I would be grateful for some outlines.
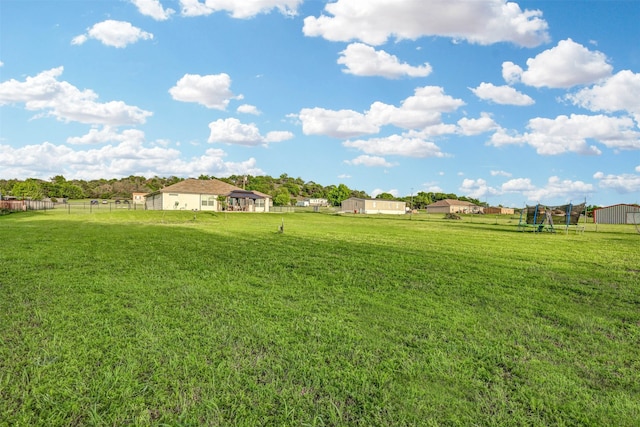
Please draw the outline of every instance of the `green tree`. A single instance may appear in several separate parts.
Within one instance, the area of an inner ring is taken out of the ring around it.
[[[64,197],[70,199],[82,199],[86,197],[84,190],[80,186],[67,182],[60,186],[61,193],[61,197]]]
[[[40,181],[36,179],[30,178],[21,182],[17,182],[12,189],[12,193],[15,197],[20,198],[28,198],[34,200],[42,200],[44,196],[42,185]]]
[[[287,190],[283,187],[278,190],[278,192],[273,199],[273,202],[275,206],[288,206],[291,200],[291,197]]]
[[[417,209],[423,209],[430,204],[433,203],[431,196],[427,193],[421,191],[417,193],[417,194],[413,196],[413,207]]]
[[[338,187],[335,187],[329,191],[328,198],[329,203],[334,206],[339,206],[342,202],[350,197],[351,191],[345,184],[339,184]]]
[[[378,199],[389,200],[394,200],[395,198],[393,195],[389,193],[384,192],[379,194],[374,198]]]

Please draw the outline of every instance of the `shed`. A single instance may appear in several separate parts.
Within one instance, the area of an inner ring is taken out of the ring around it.
[[[356,198],[352,197],[343,201],[341,204],[341,210],[344,212],[366,214],[406,214],[406,202],[397,200],[375,199]]]
[[[452,213],[483,213],[483,207],[474,204],[470,202],[460,200],[450,199],[443,199],[431,204],[426,207],[428,213],[441,213],[445,214]]]
[[[628,204],[618,204],[610,206],[594,209],[593,215],[594,223],[605,224],[634,224],[634,220],[640,215],[640,206]]]
[[[497,207],[485,207],[484,209],[484,213],[487,214],[492,214],[509,215],[513,215],[515,211],[513,208]]]

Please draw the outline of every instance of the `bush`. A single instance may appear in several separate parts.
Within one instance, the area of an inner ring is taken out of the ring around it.
[[[452,213],[446,213],[444,217],[445,219],[460,220],[461,218],[458,214]]]

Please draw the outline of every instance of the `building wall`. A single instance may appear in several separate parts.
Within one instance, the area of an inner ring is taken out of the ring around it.
[[[346,212],[355,213],[365,213],[365,204],[363,199],[355,199],[351,198],[343,201],[341,205],[342,211]]]
[[[404,214],[406,210],[406,204],[407,203],[393,200],[385,200],[380,199],[376,200],[365,200],[365,213],[376,214]]]
[[[441,213],[445,214],[455,212],[452,210],[452,206],[437,206],[431,207],[427,206],[427,213],[431,214],[432,213]]]
[[[133,204],[145,204],[145,197],[146,193],[132,193],[132,200]]]
[[[640,207],[634,206],[632,205],[620,204],[594,210],[594,222],[602,224],[623,224],[628,223],[628,213],[635,213],[640,212]],[[629,218],[634,219],[632,214]]]
[[[342,202],[341,206],[343,212],[369,214],[404,214],[406,210],[406,203],[401,201],[377,199],[373,200],[367,199],[350,198]]]
[[[484,213],[487,214],[499,214],[510,215],[514,214],[514,209],[512,208],[491,207],[485,207],[484,209]]]

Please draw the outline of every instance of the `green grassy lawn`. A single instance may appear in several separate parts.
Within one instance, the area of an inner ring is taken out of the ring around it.
[[[517,217],[469,216],[459,221],[443,221],[440,215],[400,217],[316,214],[239,214],[116,210],[58,210],[0,216],[0,425],[45,426],[92,425],[277,425],[281,426],[398,425],[599,425],[636,426],[640,417],[640,237],[632,226],[587,226],[585,233],[518,233]],[[284,219],[284,233],[276,232]]]

